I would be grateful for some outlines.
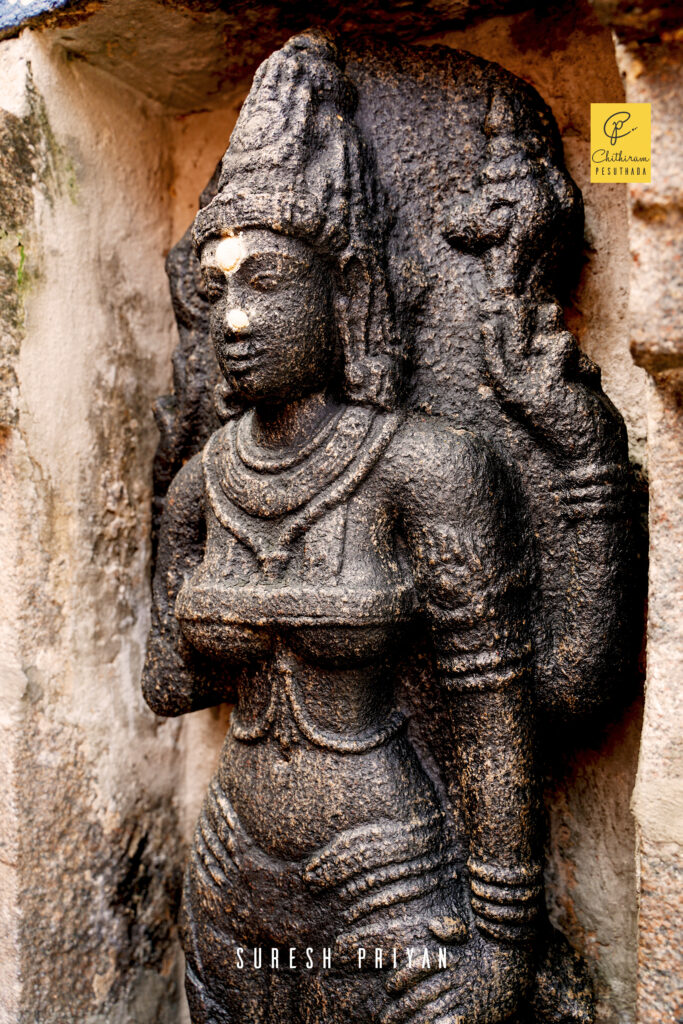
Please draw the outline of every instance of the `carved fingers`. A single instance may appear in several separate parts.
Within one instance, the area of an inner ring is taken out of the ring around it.
[[[502,403],[514,417],[522,421],[537,436],[566,458],[596,458],[605,454],[607,437],[613,435],[618,416],[610,402],[593,388],[599,381],[599,370],[585,354],[581,353],[574,337],[564,326],[562,308],[555,302],[531,303],[530,298],[494,293],[481,304],[483,353],[487,375]]]
[[[436,812],[429,816],[409,822],[385,821],[360,826],[341,833],[325,846],[310,856],[305,865],[303,873],[304,880],[313,888],[323,889],[350,885],[354,879],[364,876],[368,889],[386,880],[378,872],[430,854],[434,856],[439,846],[439,830],[441,823],[441,814]]]
[[[410,966],[392,973],[386,985],[387,990],[393,998],[380,1014],[380,1024],[501,1024],[516,1012],[529,983],[531,960],[528,950],[514,949],[473,936],[467,944],[448,948],[448,967],[439,969],[438,956],[429,957],[429,967],[421,957]]]
[[[432,971],[426,978],[417,968],[413,977],[408,978],[408,970],[399,972],[401,983],[405,989],[400,996],[389,1003],[380,1015],[380,1024],[432,1024],[438,1018],[454,1013],[457,1020],[460,993],[459,972],[456,967],[435,973]],[[392,985],[391,994],[395,994],[395,985]],[[409,980],[411,985],[407,987]]]
[[[484,978],[475,988],[465,977],[467,967],[461,966],[445,970],[421,980],[385,1007],[380,1016],[380,1024],[503,1024],[517,1010],[520,1000],[520,993],[515,985],[488,987]]]
[[[530,306],[528,302],[515,296],[486,303],[483,312],[482,336],[487,369],[492,382],[501,397],[517,406],[529,416],[537,407],[542,396],[538,393],[541,386],[551,387],[560,382],[570,361],[579,353],[575,339],[563,326],[561,309],[556,303],[546,303],[540,306]]]

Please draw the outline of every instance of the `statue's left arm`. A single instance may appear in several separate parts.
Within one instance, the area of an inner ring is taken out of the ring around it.
[[[142,677],[142,690],[146,701],[155,713],[164,716],[175,716],[234,700],[236,668],[212,661],[193,648],[183,635],[175,611],[176,599],[183,583],[202,561],[205,546],[204,483],[201,456],[197,454],[185,464],[175,477],[167,494],[159,536],[158,556],[152,586],[152,612],[146,659]]]
[[[479,931],[502,944],[526,944],[534,935],[541,894],[541,847],[538,785],[534,760],[534,721],[525,545],[519,528],[514,485],[504,467],[487,446],[470,437],[439,426],[429,450],[414,460],[419,469],[407,488],[403,520],[422,610],[431,630],[437,678],[448,712],[453,737],[444,737],[444,744],[454,744],[468,833],[471,903]]]

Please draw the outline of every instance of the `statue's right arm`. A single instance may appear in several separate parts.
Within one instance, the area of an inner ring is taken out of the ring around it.
[[[183,636],[175,611],[176,597],[186,577],[190,575],[203,559],[205,542],[204,481],[200,454],[196,455],[183,466],[169,488],[160,530],[157,561],[152,586],[152,617],[146,659],[142,679],[143,696],[156,715],[175,716],[234,700],[234,684],[230,677],[231,668],[223,664],[218,666],[199,653]]]

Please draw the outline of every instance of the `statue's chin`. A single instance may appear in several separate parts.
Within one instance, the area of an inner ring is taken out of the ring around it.
[[[288,386],[280,386],[274,383],[270,385],[258,380],[257,375],[246,372],[241,376],[228,375],[226,378],[231,389],[233,399],[246,406],[261,405],[279,405],[296,400],[306,394],[306,389]]]

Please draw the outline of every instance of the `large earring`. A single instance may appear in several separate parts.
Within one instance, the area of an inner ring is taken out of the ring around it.
[[[345,393],[348,399],[359,403],[368,402],[385,409],[394,408],[396,401],[396,391],[392,361],[385,353],[369,353],[368,348],[368,338],[372,331],[371,320],[373,316],[373,282],[369,268],[355,259],[345,268],[346,287],[335,296],[335,313],[344,362]]]
[[[240,415],[244,410],[244,406],[240,401],[236,399],[233,391],[225,380],[221,380],[216,385],[214,389],[214,406],[219,419],[223,423]]]

